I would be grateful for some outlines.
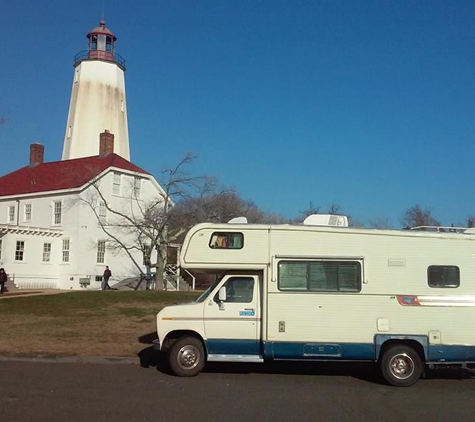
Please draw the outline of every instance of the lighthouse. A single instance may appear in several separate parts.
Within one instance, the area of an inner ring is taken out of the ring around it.
[[[107,131],[114,134],[113,152],[130,161],[125,84],[125,60],[115,52],[116,37],[106,26],[105,21],[101,20],[98,26],[87,34],[88,42],[87,51],[83,51],[77,54],[74,61],[74,73],[69,110],[63,147],[62,160],[66,160],[84,157],[99,155],[99,134]]]

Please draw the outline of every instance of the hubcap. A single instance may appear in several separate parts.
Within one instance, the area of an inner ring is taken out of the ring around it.
[[[391,359],[389,364],[392,375],[395,377],[402,380],[411,377],[414,372],[415,366],[413,359],[409,355],[405,354],[398,354]]]
[[[178,364],[184,369],[191,369],[195,368],[198,364],[200,360],[200,355],[199,350],[195,347],[190,345],[186,345],[179,350],[178,355]]]

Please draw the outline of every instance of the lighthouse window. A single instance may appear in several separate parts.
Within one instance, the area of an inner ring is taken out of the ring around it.
[[[106,51],[112,51],[112,38],[108,37],[106,37]]]
[[[106,36],[103,34],[99,34],[97,38],[97,49],[101,51],[105,51],[106,43]]]
[[[93,35],[91,38],[91,50],[96,50],[97,48],[97,35]]]

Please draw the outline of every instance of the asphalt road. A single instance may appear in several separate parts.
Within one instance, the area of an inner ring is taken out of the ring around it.
[[[384,385],[370,364],[336,364],[212,364],[196,378],[178,378],[168,374],[165,365],[154,366],[144,358],[141,364],[23,362],[13,361],[0,361],[0,422],[47,421],[129,421],[356,421],[475,421],[475,380],[469,372],[445,370],[432,373],[410,388],[397,388]]]

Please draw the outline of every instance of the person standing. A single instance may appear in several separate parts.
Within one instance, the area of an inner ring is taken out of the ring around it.
[[[106,290],[111,289],[111,288],[108,283],[109,280],[112,275],[112,274],[108,266],[106,266],[106,268],[103,274],[102,289],[102,290]]]
[[[8,278],[8,277],[4,269],[5,268],[0,268],[0,294],[3,294],[5,289],[5,283],[7,282]]]

